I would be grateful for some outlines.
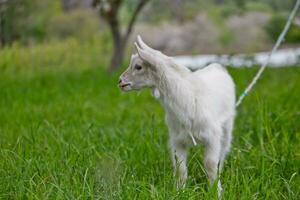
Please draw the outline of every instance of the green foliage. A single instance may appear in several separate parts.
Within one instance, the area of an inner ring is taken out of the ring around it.
[[[1,35],[5,41],[5,44],[12,44],[13,42],[17,42],[21,44],[28,44],[44,42],[46,40],[57,39],[76,38],[80,40],[89,40],[89,38],[93,37],[101,31],[100,27],[99,16],[90,10],[80,9],[68,12],[63,12],[59,1],[43,0],[44,1],[34,0],[14,0],[4,4],[4,8],[1,13],[3,22],[3,27],[1,27]]]
[[[291,9],[295,2],[295,0],[223,0],[223,4],[220,5],[233,5],[238,8],[242,10],[247,9],[249,4],[251,8],[253,6],[260,9],[264,9],[268,7],[276,11],[286,11]],[[203,1],[207,2],[207,0],[205,0]]]
[[[168,136],[162,107],[150,96],[150,91],[122,94],[117,87],[119,73],[108,77],[102,62],[106,55],[101,50],[102,41],[95,41],[83,44],[71,39],[63,42],[53,42],[49,44],[42,44],[27,48],[15,46],[0,51],[0,138],[0,199],[7,199],[193,199],[215,199],[215,188],[208,189],[202,162],[202,148],[192,148],[188,161],[189,179],[185,189],[177,191],[174,182],[167,144]],[[299,97],[300,93],[300,67],[294,68],[267,69],[253,91],[238,109],[232,148],[221,177],[224,188],[224,199],[300,199],[300,181],[299,177],[300,155],[299,147],[300,139]],[[241,92],[253,77],[257,69],[229,69],[237,85],[237,95]],[[108,40],[104,36],[103,41]]]
[[[248,11],[253,11],[264,12],[271,13],[272,11],[272,7],[268,4],[261,2],[262,1],[253,2],[249,1],[251,2],[247,2],[245,5],[245,9]]]
[[[235,3],[238,8],[243,10],[244,9],[245,9],[246,0],[234,0]]]
[[[290,10],[296,1],[294,0],[283,0],[285,1],[279,0],[263,0],[263,2],[269,4],[275,11]]]
[[[69,37],[77,38],[82,41],[104,29],[99,21],[99,16],[91,11],[81,10],[80,9],[64,13],[62,9],[60,0],[8,0],[6,4],[1,4],[0,13],[0,36],[1,46],[10,45],[15,42],[22,44],[33,44],[43,42],[50,39],[65,39]],[[170,5],[171,0],[151,0],[138,18],[147,23],[159,23],[163,21],[171,21],[175,19],[185,21],[192,20],[200,13],[208,13],[211,18],[225,20],[232,15],[241,14],[248,11],[260,11],[272,13],[269,11],[274,10],[279,12],[283,12],[289,11],[294,3],[294,0],[246,0],[190,0],[186,1],[182,0],[178,0],[182,8],[178,10]],[[131,15],[136,6],[136,0],[125,0],[121,9],[120,18],[122,24],[127,24],[131,17]],[[219,39],[222,45],[230,43],[230,36],[226,34]],[[293,30],[291,36],[291,42],[298,41],[298,30]]]
[[[211,8],[207,10],[209,16],[214,22],[217,26],[219,30],[220,34],[219,38],[218,39],[221,46],[225,47],[229,45],[232,41],[233,39],[233,35],[225,25],[226,19],[232,15],[236,14],[240,11],[239,10],[231,6],[223,6],[221,7]]]
[[[286,38],[286,42],[295,43],[299,43],[300,41],[300,27],[298,26],[293,26],[290,30]]]
[[[44,1],[34,0],[10,0],[3,4],[0,10],[1,20],[0,38],[2,42],[2,45],[11,44],[15,41],[21,42],[22,44],[26,44],[34,42],[40,42],[47,36],[46,29],[48,20],[51,15],[55,15],[57,11],[57,5],[58,1],[42,0]]]
[[[1,4],[0,17],[1,24],[0,31],[1,43],[4,44],[10,43],[16,39],[22,38],[21,37],[21,29],[23,32],[25,28],[25,32],[26,30],[23,23],[19,20],[20,18],[25,21],[27,16],[27,12],[33,9],[32,8],[32,7],[29,0],[23,0],[25,1],[17,0],[11,0],[13,1],[8,1],[5,3]]]
[[[49,25],[48,23],[47,30],[48,38],[67,39],[65,38],[73,37],[77,38],[81,40],[87,40],[100,32],[100,28],[99,17],[94,13],[88,10],[78,10],[80,9],[76,10],[70,11],[66,13],[62,13],[58,15],[54,16],[49,20]]]
[[[217,23],[215,24],[221,25],[219,24],[224,24],[227,18],[233,15],[239,14],[240,10],[232,6],[223,6],[221,7],[209,7],[211,8],[207,9],[207,12],[212,19]]]
[[[79,69],[84,69],[93,66],[98,66],[108,62],[111,45],[111,38],[109,37],[109,33],[105,32],[103,34],[90,37],[84,41],[79,41],[75,38],[69,38],[63,41],[52,41],[47,43],[43,43],[30,46],[24,47],[17,43],[10,47],[3,48],[0,52],[0,73],[5,73],[12,74],[23,73],[29,75],[33,73],[47,73],[53,71],[68,70],[75,71]]]
[[[266,27],[267,28],[265,28],[270,38],[274,41],[276,41],[283,29],[285,25],[287,18],[288,17],[280,15],[276,15],[272,17]],[[300,41],[300,27],[293,24],[292,24],[289,31],[286,36],[285,38],[285,42],[290,43],[299,43]]]

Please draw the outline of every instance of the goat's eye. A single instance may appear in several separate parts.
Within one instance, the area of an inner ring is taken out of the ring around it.
[[[142,68],[143,67],[139,65],[135,65],[135,69],[137,70],[141,70]]]

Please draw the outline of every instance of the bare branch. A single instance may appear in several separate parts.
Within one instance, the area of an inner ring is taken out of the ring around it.
[[[126,32],[123,38],[123,43],[126,44],[131,33],[133,28],[133,24],[134,25],[138,15],[142,9],[146,4],[149,0],[140,0],[134,11],[134,12],[128,25],[127,28]]]

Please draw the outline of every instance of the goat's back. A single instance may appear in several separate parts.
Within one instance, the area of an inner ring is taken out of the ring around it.
[[[194,90],[195,88],[197,98],[199,102],[197,106],[200,106],[202,111],[204,110],[210,113],[211,117],[215,118],[219,118],[221,121],[225,120],[229,117],[234,116],[235,112],[235,86],[233,81],[231,77],[225,68],[219,64],[215,63],[211,64],[204,68],[196,71],[192,73],[191,80]]]

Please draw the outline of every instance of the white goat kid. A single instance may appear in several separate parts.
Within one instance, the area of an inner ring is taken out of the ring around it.
[[[232,136],[231,137],[235,113],[235,88],[232,79],[224,67],[218,64],[212,64],[200,70],[193,72],[187,68],[176,63],[172,58],[165,55],[158,51],[151,48],[143,42],[139,35],[135,44],[138,54],[132,55],[130,64],[127,70],[120,76],[119,85],[123,91],[138,90],[145,88],[151,88],[153,96],[159,99],[165,109],[166,115],[166,120],[169,131],[171,152],[175,174],[179,173],[179,185],[183,187],[187,178],[187,168],[186,164],[188,147],[195,143],[201,143],[205,144],[205,157],[204,164],[210,182],[213,183],[218,177],[218,171],[222,169],[224,160],[230,149]],[[221,194],[222,187],[220,181],[218,181],[218,193]]]

